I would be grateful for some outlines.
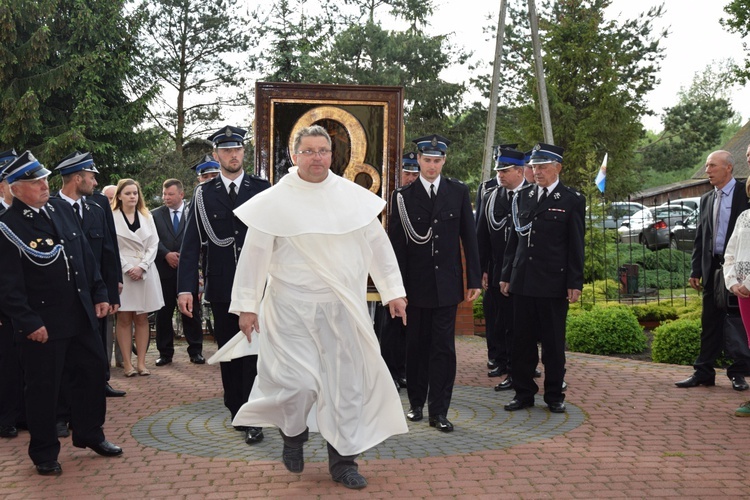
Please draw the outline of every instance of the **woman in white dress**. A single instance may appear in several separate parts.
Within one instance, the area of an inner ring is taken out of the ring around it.
[[[120,298],[121,305],[117,314],[116,335],[118,344],[123,356],[124,373],[126,377],[151,375],[144,362],[149,339],[148,313],[160,309],[164,304],[159,275],[154,262],[157,253],[159,238],[153,219],[144,202],[140,186],[137,182],[131,179],[122,179],[118,183],[112,206],[123,274],[123,288]],[[137,368],[133,367],[131,359],[133,325],[134,325],[137,360]]]

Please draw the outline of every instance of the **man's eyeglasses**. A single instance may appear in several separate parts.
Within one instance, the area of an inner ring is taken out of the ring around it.
[[[306,157],[320,156],[321,158],[330,156],[332,152],[329,148],[317,151],[309,150],[297,151],[296,155],[300,155]]]

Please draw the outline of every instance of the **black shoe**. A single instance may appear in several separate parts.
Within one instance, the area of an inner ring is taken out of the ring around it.
[[[452,432],[454,428],[452,423],[443,415],[439,415],[435,416],[429,416],[429,425],[432,427],[436,427],[436,429],[442,432]]]
[[[557,413],[564,413],[566,412],[566,408],[564,403],[562,402],[553,402],[548,404],[548,408],[550,412]]]
[[[563,392],[567,391],[568,387],[568,384],[564,381],[563,381],[561,389],[561,392]]]
[[[498,367],[498,365],[496,361],[491,359],[487,361],[487,368],[490,370],[492,370]]]
[[[61,421],[56,423],[56,427],[57,437],[68,437],[71,435],[70,434],[67,422]]]
[[[533,377],[536,378],[541,378],[542,374],[541,369],[540,371],[537,367],[534,371],[534,373]]]
[[[123,453],[123,449],[105,440],[97,444],[89,444],[72,442],[74,446],[80,448],[88,448],[98,454],[102,456],[111,457],[117,456]]]
[[[688,378],[684,380],[675,383],[676,386],[682,388],[689,388],[698,386],[702,385],[709,386],[714,386],[715,382],[714,378],[699,378],[695,373]]]
[[[505,411],[515,411],[535,406],[533,401],[526,402],[514,399],[503,407]]]
[[[422,407],[411,407],[407,413],[406,415],[409,420],[414,422],[423,420],[423,411]]]
[[[747,383],[744,377],[740,376],[731,377],[731,381],[733,389],[737,391],[744,391],[750,388]]]
[[[197,354],[193,356],[190,356],[190,362],[196,364],[205,364],[205,358],[201,355],[203,354]]]
[[[508,372],[507,368],[503,369],[505,368],[496,367],[488,372],[488,377],[499,377],[508,373]]]
[[[7,426],[0,426],[0,437],[5,438],[13,438],[18,436],[18,430],[15,426],[9,425]]]
[[[62,474],[62,469],[60,463],[57,461],[49,461],[38,464],[35,466],[38,474],[43,475],[58,475]]]
[[[288,446],[284,443],[282,455],[282,460],[286,468],[293,473],[299,473],[303,472],[304,466],[304,456],[302,447],[294,448]]]
[[[247,429],[245,432],[245,440],[246,444],[254,444],[259,442],[263,440],[264,436],[262,430],[262,428],[258,427],[247,427]]]
[[[233,426],[233,429],[240,432],[246,432],[248,428],[247,426]]]
[[[155,362],[155,366],[164,366],[172,363],[172,358],[163,357],[159,357]]]
[[[494,388],[495,391],[501,391],[510,390],[513,388],[513,384],[512,377],[509,375],[504,381],[496,385]]]
[[[111,387],[110,383],[106,383],[105,386],[105,393],[106,397],[122,397],[126,395],[126,391],[121,390],[117,390]]]
[[[361,489],[367,486],[367,481],[356,469],[352,468],[348,468],[340,475],[336,477],[332,477],[334,482],[342,483],[346,487],[350,489]]]
[[[398,377],[396,380],[400,388],[407,388],[407,381],[406,377]]]

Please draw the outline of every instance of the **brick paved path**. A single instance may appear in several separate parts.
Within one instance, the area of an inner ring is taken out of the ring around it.
[[[152,367],[156,356],[152,346],[148,361],[153,376],[124,379],[120,369],[113,369],[112,386],[128,390],[126,398],[108,399],[107,438],[125,449],[123,457],[106,458],[72,447],[69,438],[63,439],[60,457],[64,472],[60,477],[38,477],[27,455],[28,432],[15,439],[0,439],[0,498],[121,498],[125,499],[160,498],[417,498],[745,498],[750,490],[745,463],[750,455],[750,420],[733,416],[733,410],[750,395],[733,391],[727,378],[719,375],[716,388],[677,389],[672,383],[691,374],[690,368],[570,353],[568,360],[568,414],[552,416],[539,398],[537,407],[510,414],[501,409],[513,394],[493,392],[492,387],[499,380],[486,377],[484,340],[478,337],[463,337],[458,339],[459,373],[450,418],[456,426],[454,434],[442,435],[423,422],[410,424],[410,434],[391,439],[363,455],[359,467],[370,483],[362,492],[352,492],[329,480],[321,438],[311,439],[306,449],[308,460],[303,474],[289,474],[279,460],[281,443],[275,430],[267,429],[265,442],[249,448],[231,428],[221,401],[218,367],[190,365],[184,348],[179,346],[172,366]],[[212,344],[205,349],[207,356],[216,350]]]

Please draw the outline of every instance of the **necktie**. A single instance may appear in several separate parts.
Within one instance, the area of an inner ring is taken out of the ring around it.
[[[80,206],[78,202],[74,202],[74,203],[72,206],[73,209],[76,215],[79,219],[82,219],[80,210]]]
[[[179,226],[179,222],[178,211],[174,209],[173,213],[173,217],[172,221],[173,225],[173,230],[176,235],[178,232]]]
[[[507,194],[508,198],[508,201],[512,201],[514,195],[514,191],[510,190]]]
[[[546,187],[545,187],[539,200],[540,205],[546,199],[548,195],[548,191]]]
[[[721,203],[723,195],[723,190],[717,190],[715,195],[714,210],[713,217],[714,215],[713,240],[713,248],[714,254],[717,254],[717,249],[718,235],[720,227],[721,219]]]
[[[39,210],[39,213],[44,220],[51,223],[51,220],[49,216],[43,208]]]
[[[434,200],[436,196],[435,188],[434,184],[430,184],[430,199],[434,201]]]
[[[230,189],[229,194],[230,200],[231,198],[232,203],[234,203],[237,197],[236,186],[234,182],[231,182],[229,186]]]

